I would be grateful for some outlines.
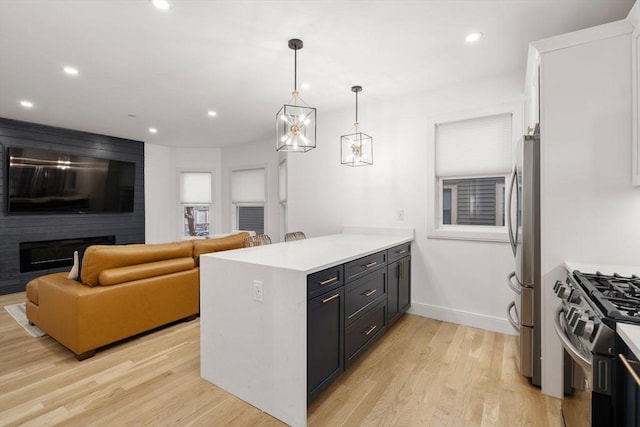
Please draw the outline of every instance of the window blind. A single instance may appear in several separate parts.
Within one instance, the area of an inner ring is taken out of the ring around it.
[[[180,197],[181,203],[211,203],[211,172],[180,172]]]
[[[511,114],[496,115],[452,122],[437,124],[435,132],[435,153],[436,175],[440,177],[455,176],[500,175],[508,174],[511,168],[511,149],[512,119]]]
[[[249,169],[232,171],[231,178],[231,201],[234,203],[254,203],[258,202],[263,203],[265,200],[265,189],[266,185],[265,176],[265,171],[262,167],[258,169]]]

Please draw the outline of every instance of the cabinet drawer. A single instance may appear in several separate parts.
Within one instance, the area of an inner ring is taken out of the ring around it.
[[[346,297],[345,316],[347,320],[347,324],[361,315],[367,308],[376,303],[382,298],[386,298],[386,277],[387,273],[386,269],[379,269],[346,285]]]
[[[391,262],[402,257],[407,256],[411,254],[411,243],[409,242],[404,244],[388,249],[388,262]]]
[[[343,285],[343,266],[339,265],[308,275],[307,279],[308,299]]]
[[[383,251],[349,262],[345,264],[345,283],[356,279],[367,273],[385,265],[386,265],[387,251]]]
[[[357,357],[369,347],[374,341],[378,337],[386,330],[386,300],[383,300],[375,306],[359,319],[346,329],[345,338],[345,368],[354,363]]]

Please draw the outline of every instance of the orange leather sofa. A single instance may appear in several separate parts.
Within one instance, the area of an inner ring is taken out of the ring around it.
[[[161,244],[99,245],[87,247],[82,260],[80,281],[68,278],[69,273],[64,272],[45,275],[30,281],[26,287],[27,302],[26,311],[29,322],[38,326],[50,336],[75,353],[77,359],[82,360],[93,356],[98,348],[181,319],[192,320],[199,314],[199,255],[206,253],[241,248],[249,233],[243,232],[220,238]]]

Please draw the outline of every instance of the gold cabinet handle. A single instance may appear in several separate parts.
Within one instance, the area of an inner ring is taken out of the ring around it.
[[[322,286],[335,282],[339,279],[338,278],[337,276],[331,278],[320,282],[319,285]]]
[[[405,249],[403,249],[399,251],[396,251],[397,254],[402,254],[407,252],[407,250]]]
[[[364,293],[365,296],[368,297],[369,297],[377,292],[377,289],[374,289],[370,290]]]
[[[369,335],[378,327],[375,325],[371,325],[368,330],[364,331],[364,334],[368,336]]]
[[[618,354],[619,357],[623,364],[629,372],[635,381],[638,386],[640,386],[640,378],[631,365],[636,365],[640,366],[640,362],[632,361],[628,360],[623,354]]]
[[[322,300],[323,305],[324,304],[334,299],[339,297],[339,294],[335,294]]]
[[[376,263],[378,262],[373,262],[366,264],[365,267],[368,268],[372,267],[378,264]]]

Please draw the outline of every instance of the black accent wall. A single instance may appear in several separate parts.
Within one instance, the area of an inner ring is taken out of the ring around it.
[[[143,142],[1,118],[0,119],[0,295],[24,291],[26,283],[33,278],[53,272],[69,270],[69,267],[24,273],[20,273],[19,242],[80,238],[111,235],[115,235],[117,244],[144,243],[145,235],[144,178],[144,146]],[[135,181],[134,211],[125,213],[76,214],[60,213],[52,214],[44,213],[7,215],[7,147],[30,147],[102,158],[132,162],[136,164]]]

